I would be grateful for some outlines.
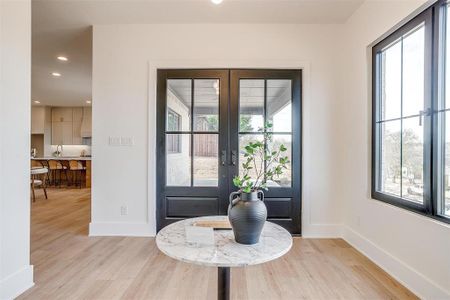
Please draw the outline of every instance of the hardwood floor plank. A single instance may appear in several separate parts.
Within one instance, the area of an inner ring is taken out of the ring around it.
[[[51,188],[48,201],[37,191],[37,200],[32,205],[31,230],[31,262],[35,268],[35,286],[18,299],[168,299],[217,299],[217,269],[198,266],[176,261],[164,255],[157,249],[154,238],[126,237],[88,237],[88,225],[90,221],[90,189],[79,189]],[[275,261],[260,265],[243,268],[232,268],[231,295],[232,299],[407,299],[417,299],[417,297],[342,239],[309,239],[295,238],[291,251],[283,257]]]

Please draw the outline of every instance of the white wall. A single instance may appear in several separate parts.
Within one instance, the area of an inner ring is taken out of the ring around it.
[[[0,96],[0,252],[0,299],[11,299],[33,285],[33,269],[29,262],[30,248],[30,233],[29,160],[30,138],[30,66],[31,58],[31,4],[29,0],[22,0],[18,1],[0,1],[0,81],[1,85]]]
[[[344,33],[345,41],[341,59],[343,73],[341,77],[341,98],[342,106],[339,112],[341,116],[339,135],[341,138],[339,150],[342,156],[340,168],[344,174],[340,178],[340,199],[345,206],[344,213],[345,222],[344,237],[385,269],[404,283],[413,291],[420,296],[431,299],[450,297],[450,226],[410,212],[370,199],[371,115],[370,62],[368,46],[392,27],[420,6],[425,1],[368,1],[352,16],[346,25]]]
[[[334,130],[338,117],[334,112],[339,104],[335,91],[337,72],[336,68],[335,53],[338,44],[342,26],[330,25],[214,25],[210,24],[196,25],[106,25],[94,26],[93,49],[93,151],[95,165],[93,170],[92,213],[91,234],[155,234],[155,191],[154,187],[155,149],[155,67],[275,67],[285,68],[304,67],[303,172],[303,235],[335,236],[341,220],[341,206],[335,196],[337,187],[337,176],[335,148],[338,142]],[[132,147],[108,147],[108,136],[133,136],[136,144]],[[125,216],[120,215],[121,205],[127,205],[129,214]]]

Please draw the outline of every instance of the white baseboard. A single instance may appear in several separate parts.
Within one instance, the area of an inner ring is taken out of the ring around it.
[[[342,233],[342,238],[380,267],[402,284],[422,299],[450,299],[450,293],[430,280],[422,274],[411,268],[405,263],[392,255],[352,229],[344,225]]]
[[[136,223],[114,222],[91,222],[89,225],[89,236],[130,236],[153,237],[156,235],[155,229],[151,224],[147,223]]]
[[[0,281],[0,300],[8,300],[16,298],[18,296],[34,285],[33,278],[33,265],[28,265],[22,269],[12,274],[5,278]]]
[[[342,225],[340,224],[303,224],[302,227],[302,237],[305,238],[340,238],[342,235]]]

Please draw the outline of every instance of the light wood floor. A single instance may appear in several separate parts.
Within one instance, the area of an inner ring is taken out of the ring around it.
[[[90,190],[50,189],[48,201],[37,191],[38,199],[32,204],[31,249],[31,261],[35,269],[35,286],[20,297],[22,299],[215,299],[217,274],[216,268],[207,268],[179,262],[165,256],[158,251],[153,238],[125,237],[87,237],[88,225],[90,218]],[[341,239],[309,239],[295,238],[292,250],[286,255],[276,261],[257,266],[232,269],[232,299],[405,299],[416,298],[413,294]]]

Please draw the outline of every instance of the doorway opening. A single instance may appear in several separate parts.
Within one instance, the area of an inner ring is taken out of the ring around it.
[[[32,3],[32,46],[31,131],[30,135],[31,145],[31,239],[31,264],[43,263],[37,259],[39,253],[47,255],[56,255],[70,245],[69,238],[87,237],[91,215],[92,131],[92,26],[73,27],[69,30],[62,25],[55,26],[48,17],[47,3]],[[37,275],[39,278],[39,266],[37,266]]]

